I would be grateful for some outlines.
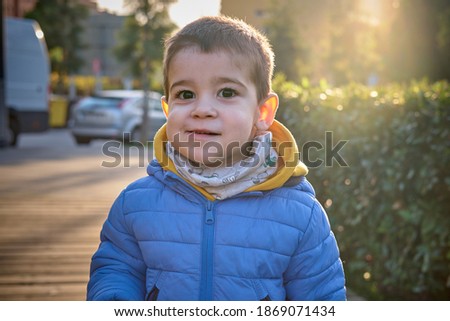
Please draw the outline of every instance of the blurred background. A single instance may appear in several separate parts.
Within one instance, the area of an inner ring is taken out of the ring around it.
[[[277,58],[277,72],[283,72],[289,80],[298,82],[304,77],[314,84],[324,79],[333,85],[342,85],[353,81],[369,85],[426,78],[431,81],[450,78],[450,62],[448,58],[450,46],[450,9],[448,0],[323,0],[313,1],[303,0],[262,1],[212,0],[180,0],[150,1],[151,5],[141,1],[119,1],[3,0],[4,15],[36,19],[44,32],[52,65],[51,93],[81,95],[94,91],[96,85],[105,88],[139,87],[140,78],[136,67],[143,58],[139,56],[139,30],[148,25],[151,65],[149,73],[152,89],[161,90],[161,37],[199,16],[223,14],[243,19],[267,34],[275,50]],[[75,90],[71,91],[70,85],[75,85]]]
[[[162,38],[200,16],[223,14],[243,19],[265,33],[273,44],[276,65],[273,88],[282,98],[277,118],[287,125],[299,142],[303,159],[310,167],[309,179],[315,186],[318,198],[329,214],[330,222],[338,240],[347,276],[348,287],[362,298],[369,300],[450,300],[450,198],[450,151],[449,147],[450,93],[450,0],[444,0],[196,0],[126,0],[122,1],[56,0],[3,0],[3,18],[34,19],[42,30],[49,58],[48,101],[48,122],[43,130],[70,136],[70,119],[78,100],[102,90],[116,89],[153,91],[162,94]],[[3,102],[0,124],[0,145],[8,149],[8,123],[20,127]],[[323,148],[309,148],[307,142],[319,142]],[[18,138],[16,149],[27,145]],[[0,214],[6,215],[6,207],[0,207]],[[344,162],[336,161],[337,151]]]

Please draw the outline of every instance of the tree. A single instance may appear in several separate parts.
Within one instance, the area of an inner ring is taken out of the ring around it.
[[[118,46],[113,50],[118,60],[126,63],[128,73],[135,77],[141,79],[144,92],[143,113],[143,118],[140,139],[143,144],[149,135],[148,106],[149,76],[154,71],[156,66],[161,63],[163,55],[163,48],[162,43],[165,36],[175,28],[168,15],[168,5],[175,1],[173,0],[128,0],[124,3],[132,10],[133,14],[127,17],[123,28],[118,34]]]
[[[337,85],[353,81],[365,82],[371,73],[377,73],[380,67],[380,59],[377,44],[378,30],[364,19],[365,18],[359,10],[360,0],[335,0],[297,1],[292,0],[276,1],[272,0],[268,11],[269,17],[265,24],[268,36],[273,46],[276,58],[276,72],[282,71],[288,80],[299,81],[302,77],[307,77],[317,82],[324,78]]]
[[[288,80],[296,82],[300,80],[301,76],[308,76],[310,70],[308,70],[308,51],[303,42],[303,38],[299,36],[296,23],[297,11],[292,9],[296,7],[295,0],[289,0],[281,2],[273,0],[270,3],[270,15],[265,25],[267,31],[267,35],[273,47],[274,53],[276,58],[275,73],[280,72],[284,74]]]
[[[83,61],[80,56],[80,49],[85,46],[81,41],[81,35],[83,31],[83,22],[88,16],[88,8],[76,1],[62,0],[38,0],[33,10],[27,13],[24,17],[36,20],[40,25],[44,33],[51,61],[51,65],[52,71],[56,72],[58,76],[58,85],[55,92],[63,92],[63,81],[65,76],[75,73],[82,67]]]

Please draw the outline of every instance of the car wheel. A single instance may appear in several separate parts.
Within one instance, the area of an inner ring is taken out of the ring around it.
[[[9,120],[8,139],[9,145],[13,147],[17,145],[18,138],[19,132],[19,126],[16,120],[10,118]]]
[[[91,139],[91,138],[88,137],[74,136],[75,139],[77,144],[80,145],[86,145],[90,143]]]

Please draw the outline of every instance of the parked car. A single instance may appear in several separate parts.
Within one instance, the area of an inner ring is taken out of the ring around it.
[[[141,131],[143,110],[143,100],[144,96],[143,91],[133,90],[106,90],[98,92],[94,95],[82,98],[74,105],[71,111],[71,118],[69,122],[69,126],[72,134],[78,144],[89,144],[92,139],[109,139],[139,141]],[[157,130],[165,123],[166,119],[161,107],[160,99],[162,94],[154,92],[149,92],[149,112],[150,134],[147,140],[152,140]]]

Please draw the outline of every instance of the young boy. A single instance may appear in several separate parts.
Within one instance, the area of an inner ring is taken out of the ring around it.
[[[337,245],[324,210],[315,198],[313,189],[306,179],[307,169],[298,159],[298,149],[290,132],[274,119],[279,99],[271,90],[273,54],[267,39],[244,22],[226,17],[204,17],[188,25],[166,41],[164,68],[165,97],[161,100],[167,121],[154,138],[154,159],[147,168],[148,176],[129,185],[116,200],[102,229],[100,247],[92,258],[87,300],[346,300],[344,275]]]

